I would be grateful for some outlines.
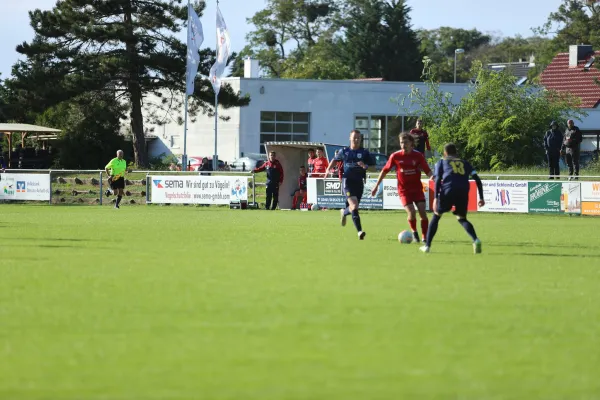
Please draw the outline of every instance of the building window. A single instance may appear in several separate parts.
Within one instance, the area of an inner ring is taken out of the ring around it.
[[[398,136],[401,132],[410,130],[415,127],[417,118],[410,116],[363,115],[356,115],[354,119],[354,128],[360,130],[363,135],[363,147],[374,153],[382,153],[388,155],[400,149]]]
[[[310,113],[290,112],[285,112],[261,111],[260,134],[260,153],[265,153],[264,143],[276,141],[309,141],[310,121]]]

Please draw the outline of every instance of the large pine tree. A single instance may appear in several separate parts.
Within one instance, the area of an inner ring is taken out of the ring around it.
[[[380,77],[390,81],[415,81],[420,79],[423,66],[417,35],[411,28],[409,15],[410,9],[404,0],[349,0],[343,20],[345,37],[343,43],[344,52],[347,63],[356,70],[356,76],[364,76],[368,78]]]
[[[144,118],[144,97],[152,93],[163,100],[154,106],[165,111],[179,108],[185,87],[186,45],[173,35],[182,30],[187,22],[187,9],[182,0],[59,0],[51,11],[36,10],[29,13],[35,36],[32,42],[19,45],[16,50],[28,58],[13,68],[12,88],[42,108],[51,106],[87,93],[100,92],[111,92],[128,103],[136,164],[146,167],[148,163],[145,147]],[[211,113],[214,93],[208,80],[197,79],[195,93],[190,106],[192,110],[199,109]],[[248,99],[242,98],[227,85],[221,90],[219,103],[227,107],[248,104]],[[204,50],[199,72],[207,76],[214,57],[214,52]],[[194,7],[201,13],[204,7],[204,1]],[[153,115],[153,110],[147,110],[146,117]]]

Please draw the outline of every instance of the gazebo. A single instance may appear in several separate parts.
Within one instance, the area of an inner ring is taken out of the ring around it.
[[[33,134],[36,136],[36,140],[42,141],[43,147],[45,150],[45,142],[48,140],[53,140],[57,139],[57,134],[61,132],[60,130],[36,125],[16,123],[0,123],[0,133],[4,133],[8,138],[9,151],[8,166],[10,167],[11,160],[10,153],[12,152],[13,140],[13,134],[20,134],[21,146],[24,147],[24,141],[28,134]]]

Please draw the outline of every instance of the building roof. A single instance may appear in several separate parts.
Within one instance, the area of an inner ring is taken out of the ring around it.
[[[500,70],[505,70],[509,71],[512,75],[520,78],[527,77],[528,73],[531,68],[535,67],[535,63],[525,62],[510,62],[506,63],[488,63],[487,66],[488,69],[497,71]]]
[[[61,132],[60,130],[46,127],[42,126],[26,124],[16,123],[0,123],[0,132],[4,132],[6,133],[10,132],[33,133],[57,133]]]
[[[585,67],[593,55],[596,59],[600,57],[600,51],[596,51],[583,60],[579,60],[577,66],[569,67],[569,52],[557,54],[552,61],[540,75],[540,83],[548,89],[553,89],[562,92],[567,92],[581,99],[581,108],[595,108],[600,101],[600,86],[594,80],[600,77],[600,70],[594,65],[590,65],[587,69]]]

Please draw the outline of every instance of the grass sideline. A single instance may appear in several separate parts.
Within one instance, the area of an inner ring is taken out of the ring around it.
[[[443,217],[431,255],[419,254],[416,245],[399,245],[395,236],[407,225],[402,212],[363,212],[366,241],[358,241],[352,224],[341,229],[336,212],[233,211],[208,208],[123,206],[120,211],[99,207],[54,207],[27,205],[2,205],[0,220],[0,398],[13,400],[186,399],[538,399],[595,399],[600,391],[600,300],[599,247],[589,239],[597,236],[597,222],[594,218],[541,215],[474,214],[471,218],[484,244],[484,254],[474,257],[466,235],[451,216]]]

